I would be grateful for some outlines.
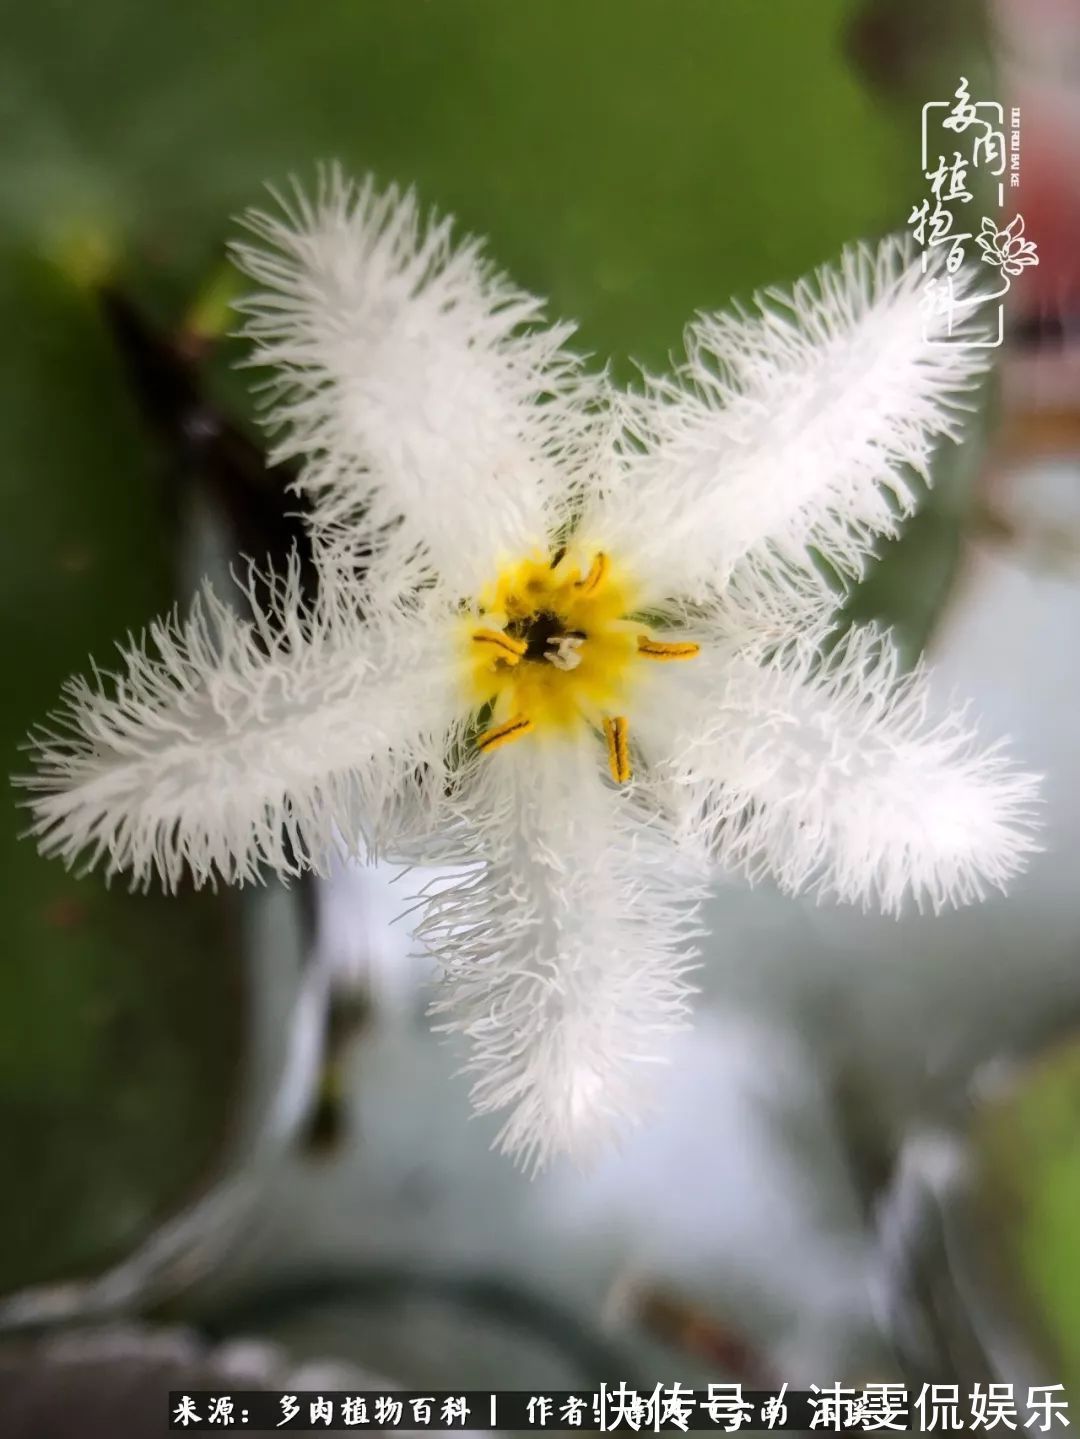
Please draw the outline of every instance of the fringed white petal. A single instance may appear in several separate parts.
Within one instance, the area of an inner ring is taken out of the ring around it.
[[[401,615],[370,627],[341,598],[308,611],[300,603],[298,568],[279,582],[269,611],[244,620],[206,585],[184,621],[175,615],[155,622],[140,640],[129,640],[121,673],[68,681],[63,709],[30,740],[36,773],[19,781],[32,792],[33,831],[44,853],[130,875],[132,886],[147,887],[155,871],[170,890],[189,872],[195,883],[256,881],[264,864],[284,876],[324,865],[334,847],[351,847],[362,830],[377,845],[387,827],[401,822],[407,786],[423,773],[439,794],[455,691],[441,665],[450,652],[432,623],[411,624]]]
[[[908,894],[919,909],[973,903],[1023,869],[1033,850],[1038,779],[1014,768],[999,745],[982,745],[963,711],[933,719],[927,675],[921,668],[903,676],[889,637],[870,628],[853,632],[823,661],[819,638],[796,642],[754,662],[745,656],[703,665],[697,676],[698,692],[664,715],[654,693],[652,714],[641,716],[641,728],[654,747],[666,744],[669,761],[663,768],[673,788],[683,788],[690,827],[722,864],[745,871],[752,880],[770,872],[784,889],[899,911]]]
[[[684,1024],[695,907],[700,896],[698,875],[678,863],[658,822],[640,811],[632,788],[617,791],[600,775],[601,742],[545,747],[528,741],[484,757],[479,790],[466,811],[477,835],[473,859],[451,880],[429,885],[417,934],[446,968],[446,996],[434,1006],[444,1031],[465,1036],[472,1050],[467,1068],[477,1077],[471,1095],[479,1112],[508,1111],[497,1142],[526,1166],[538,1168],[559,1152],[587,1160],[647,1107],[653,1065],[664,1057],[668,1035]]]
[[[686,332],[686,358],[673,379],[651,378],[639,403],[628,405],[625,472],[599,496],[588,521],[647,583],[651,592],[663,593],[677,574],[687,595],[703,599],[741,566],[764,568],[770,583],[783,584],[786,570],[814,574],[816,549],[843,575],[859,575],[876,536],[892,534],[917,503],[916,475],[929,479],[929,460],[938,437],[959,438],[963,416],[990,352],[960,338],[976,339],[967,275],[956,276],[957,331],[943,344],[948,318],[928,311],[921,268],[898,239],[847,250],[836,268],[823,268],[787,293],[768,289],[757,298],[757,312],[701,315]]]
[[[268,421],[281,435],[274,455],[304,460],[300,483],[317,501],[317,519],[347,521],[356,550],[368,550],[403,521],[408,542],[421,544],[434,569],[460,596],[488,579],[497,563],[543,544],[587,425],[595,387],[564,347],[573,325],[542,326],[543,302],[513,285],[484,257],[479,240],[454,241],[450,219],[423,216],[413,193],[352,184],[335,168],[323,172],[313,199],[296,186],[277,214],[250,212],[244,220],[257,241],[233,246],[236,261],[263,289],[243,304],[255,363],[278,371],[267,393]]]

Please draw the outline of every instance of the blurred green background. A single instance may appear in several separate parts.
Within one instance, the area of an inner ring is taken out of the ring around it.
[[[798,276],[854,240],[901,228],[923,185],[918,170],[918,107],[930,93],[951,94],[961,60],[974,92],[989,83],[980,5],[837,0],[547,0],[539,5],[490,0],[189,0],[185,4],[5,2],[0,57],[0,348],[0,432],[5,448],[2,589],[12,677],[0,713],[7,768],[19,770],[17,747],[90,653],[107,666],[114,641],[191,588],[190,533],[182,521],[184,469],[151,425],[99,299],[102,284],[135,309],[164,347],[181,341],[193,313],[230,289],[222,258],[235,214],[261,198],[263,181],[310,177],[322,158],[405,183],[489,241],[498,262],[580,324],[582,346],[630,379],[633,359],[662,367],[690,313]],[[38,859],[10,806],[2,837],[6,945],[0,972],[0,1083],[5,1177],[0,1225],[0,1290],[94,1272],[123,1253],[214,1174],[233,1123],[249,999],[238,907],[224,895],[132,896]],[[896,623],[911,654],[927,635],[950,578],[978,444],[950,454],[932,499],[853,605]],[[209,403],[254,437],[233,341],[201,346],[191,368]]]

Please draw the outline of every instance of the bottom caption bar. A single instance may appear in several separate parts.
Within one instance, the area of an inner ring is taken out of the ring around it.
[[[1026,1391],[1005,1383],[974,1384],[968,1391],[949,1384],[923,1385],[918,1392],[893,1383],[856,1389],[835,1384],[803,1390],[744,1391],[740,1384],[712,1384],[698,1391],[676,1383],[646,1391],[619,1385],[588,1392],[336,1392],[206,1391],[169,1393],[169,1427],[171,1431],[204,1432],[269,1429],[304,1432],[356,1429],[417,1431],[492,1430],[515,1432],[585,1430],[595,1432],[626,1430],[649,1433],[698,1430],[820,1430],[831,1432],[1026,1430],[1039,1434],[1071,1426],[1062,1384],[1028,1387]]]

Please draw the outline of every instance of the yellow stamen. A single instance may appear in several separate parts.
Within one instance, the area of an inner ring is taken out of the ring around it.
[[[577,582],[577,587],[583,595],[591,595],[598,589],[606,576],[609,565],[608,556],[603,552],[597,552],[590,568],[584,578]]]
[[[608,754],[610,771],[614,780],[621,784],[630,780],[631,772],[628,745],[628,721],[626,717],[615,717],[604,720],[604,729],[608,747]]]
[[[490,646],[498,652],[496,656],[508,665],[517,665],[528,649],[526,643],[511,636],[503,631],[482,628],[472,633],[472,640],[476,643]]]
[[[661,661],[668,661],[692,659],[700,653],[700,645],[690,642],[664,642],[655,640],[646,635],[639,635],[637,643],[639,653],[645,657]]]
[[[478,750],[484,753],[497,749],[501,746],[518,740],[533,729],[533,721],[524,715],[518,714],[510,720],[486,730],[476,738],[475,743]]]

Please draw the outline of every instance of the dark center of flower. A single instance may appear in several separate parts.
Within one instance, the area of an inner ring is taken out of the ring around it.
[[[528,660],[541,661],[550,657],[553,644],[567,635],[564,619],[551,611],[543,610],[523,618],[511,621],[507,626],[507,633],[526,644],[526,651],[522,658]],[[575,632],[575,637],[583,637],[579,632]]]

